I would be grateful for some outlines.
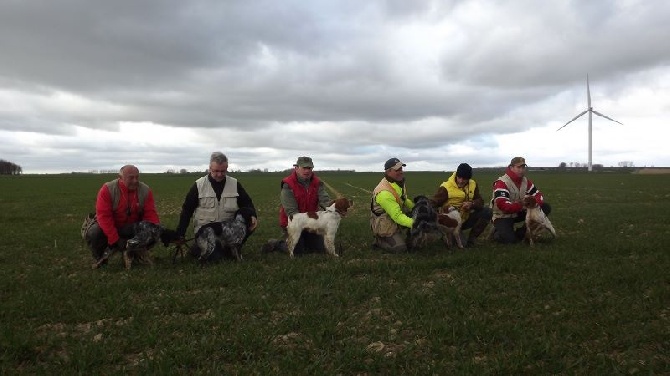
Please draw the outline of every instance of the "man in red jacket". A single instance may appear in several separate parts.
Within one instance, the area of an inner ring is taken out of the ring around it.
[[[331,201],[324,184],[313,172],[314,165],[311,157],[299,157],[291,174],[283,179],[281,183],[279,220],[279,224],[283,232],[283,240],[271,239],[263,246],[263,252],[280,251],[287,252],[286,245],[288,217],[298,213],[313,212],[325,209]],[[309,251],[316,251],[323,252],[325,248],[323,235],[310,232],[304,230],[294,250],[295,255],[300,255]]]
[[[91,251],[95,262],[94,266],[99,266],[105,263],[107,258],[113,251],[125,248],[125,242],[135,236],[134,224],[141,221],[146,221],[159,225],[159,220],[152,191],[147,185],[139,181],[139,169],[132,165],[126,165],[120,169],[119,178],[103,184],[97,195],[96,206],[96,221],[85,231],[85,239]]]
[[[500,243],[512,243],[517,242],[523,239],[525,235],[526,226],[521,226],[515,229],[515,223],[524,223],[526,212],[522,202],[525,196],[532,196],[541,207],[542,211],[547,215],[551,212],[551,208],[549,204],[545,202],[543,195],[535,186],[532,181],[525,176],[527,166],[524,157],[514,157],[511,161],[504,174],[495,181],[493,185],[493,192],[492,205],[494,230],[493,239]]]

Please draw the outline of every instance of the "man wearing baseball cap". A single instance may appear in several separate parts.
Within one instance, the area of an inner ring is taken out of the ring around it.
[[[504,174],[495,181],[493,187],[493,196],[491,202],[493,214],[493,220],[494,230],[493,239],[500,243],[512,243],[520,241],[524,238],[526,229],[524,225],[515,229],[515,224],[524,223],[526,212],[522,202],[525,196],[533,196],[540,207],[547,216],[551,212],[551,208],[549,204],[545,202],[543,195],[526,175],[527,164],[524,157],[513,157]]]
[[[298,213],[315,212],[326,208],[331,200],[323,182],[313,172],[314,164],[311,157],[303,156],[298,158],[297,162],[293,165],[294,169],[291,174],[281,181],[279,223],[283,233],[283,239],[269,239],[262,249],[264,253],[275,251],[287,252],[286,240],[288,236],[287,230],[288,222],[288,217]],[[304,230],[294,250],[295,255],[300,255],[312,251],[323,252],[325,248],[323,235]]]
[[[406,230],[412,227],[414,220],[406,214],[414,207],[414,202],[407,197],[403,167],[407,166],[397,158],[389,158],[384,165],[384,176],[373,191],[371,203],[371,212],[370,223],[374,238],[373,246],[391,252],[403,252],[407,250],[406,237]]]
[[[484,207],[484,201],[480,193],[479,187],[473,178],[473,168],[468,163],[461,163],[453,174],[444,182],[439,186],[437,191],[431,199],[434,206],[439,207],[442,211],[446,213],[450,207],[458,209],[460,213],[463,223],[461,227],[463,231],[470,229],[466,247],[474,247],[476,238],[484,232],[490,221],[492,216],[491,208]]]

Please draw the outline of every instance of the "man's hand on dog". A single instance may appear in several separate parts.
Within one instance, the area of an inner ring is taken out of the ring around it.
[[[254,231],[256,228],[258,224],[258,222],[257,218],[252,216],[251,219],[251,223],[248,228],[250,232],[251,231]]]

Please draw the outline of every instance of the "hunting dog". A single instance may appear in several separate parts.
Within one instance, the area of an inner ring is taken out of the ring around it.
[[[436,232],[438,229],[438,214],[432,206],[431,201],[426,196],[420,195],[413,199],[415,205],[412,210],[410,215],[413,220],[413,226],[409,231],[407,245],[410,250],[419,247],[425,246],[429,240],[429,233]]]
[[[529,243],[531,247],[534,246],[534,242],[543,231],[546,230],[550,232],[554,238],[557,236],[556,232],[552,224],[533,196],[525,196],[523,202],[526,212],[525,223],[526,229],[525,238]]]
[[[287,245],[289,256],[294,258],[294,250],[304,230],[316,233],[324,236],[324,243],[327,253],[337,257],[335,246],[335,237],[342,217],[346,216],[347,212],[353,205],[353,201],[341,197],[336,199],[324,210],[313,212],[298,213],[289,217],[287,228]]]
[[[195,242],[196,256],[200,262],[206,262],[214,252],[219,252],[223,255],[233,258],[238,261],[242,260],[241,248],[248,234],[250,226],[252,222],[253,211],[248,208],[240,208],[236,212],[233,218],[229,220],[218,222],[212,222],[201,227],[195,235]]]
[[[438,226],[443,234],[443,240],[448,247],[452,247],[454,239],[458,248],[463,249],[463,246],[461,236],[462,218],[459,211],[454,207],[451,206],[447,208],[446,213],[440,213],[438,216]]]
[[[178,238],[175,231],[147,221],[141,221],[133,224],[134,236],[121,245],[120,249],[124,265],[126,269],[130,269],[134,260],[152,266],[153,262],[149,252],[157,243],[161,242],[166,247]],[[110,258],[117,249],[108,249],[93,267],[98,268]]]

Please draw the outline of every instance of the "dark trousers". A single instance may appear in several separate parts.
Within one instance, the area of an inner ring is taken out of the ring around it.
[[[109,246],[107,237],[102,230],[97,222],[96,222],[87,230],[85,239],[94,259],[99,259],[107,247]],[[121,248],[125,248],[125,241],[134,237],[135,233],[134,224],[127,224],[117,229],[120,237],[119,241],[119,245]]]
[[[294,251],[294,255],[300,255],[310,253],[321,253],[325,252],[325,245],[323,236],[312,232],[306,231],[302,231],[301,235],[295,247]],[[286,248],[286,240],[288,237],[287,229],[283,228],[284,238],[283,244],[279,246]]]
[[[515,228],[516,223],[525,222],[526,212],[524,209],[517,217],[509,218],[499,218],[494,221],[494,233],[493,237],[494,241],[501,243],[513,243],[521,241],[525,237],[526,227],[522,226]],[[541,206],[542,211],[548,216],[551,211],[551,206],[547,203],[543,203]]]
[[[468,241],[474,241],[486,228],[490,222],[492,217],[492,210],[486,206],[482,208],[476,209],[472,212],[470,214],[465,222],[463,222],[461,229],[464,230],[471,229],[469,234]]]

